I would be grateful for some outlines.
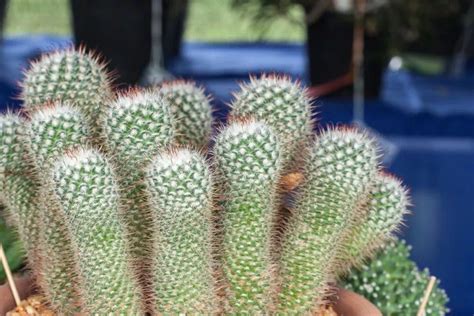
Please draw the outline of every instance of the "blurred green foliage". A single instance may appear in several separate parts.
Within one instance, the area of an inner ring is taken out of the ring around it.
[[[277,41],[304,41],[305,28],[282,17],[274,19],[270,27],[264,30],[255,26],[251,16],[232,7],[232,0],[189,0],[190,6],[185,36],[187,40],[212,42],[235,41],[252,41],[256,40]],[[7,34],[43,33],[63,35],[70,35],[72,28],[69,0],[9,0],[5,30]],[[303,13],[300,8],[296,7],[291,10],[291,14],[297,19],[302,19]]]
[[[10,268],[14,272],[18,270],[23,266],[24,252],[23,248],[21,244],[18,240],[17,235],[12,228],[8,227],[3,217],[0,217],[0,243],[3,245],[5,253],[7,257]],[[0,264],[0,284],[4,283],[6,276],[3,268]]]

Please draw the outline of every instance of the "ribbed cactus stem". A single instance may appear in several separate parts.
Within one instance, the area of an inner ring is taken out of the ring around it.
[[[408,209],[409,200],[407,191],[402,185],[399,180],[392,176],[380,172],[375,178],[371,189],[364,216],[351,227],[342,249],[340,261],[342,265],[338,274],[342,274],[346,272],[353,266],[358,266],[362,264],[365,259],[373,254],[378,249],[393,238],[394,233],[402,223],[403,216],[408,213]]]
[[[41,222],[40,213],[38,209],[37,184],[35,183],[31,174],[31,168],[28,164],[25,155],[26,150],[24,140],[24,120],[16,114],[10,113],[0,116],[0,199],[6,208],[6,214],[10,223],[16,227],[21,241],[25,249],[30,267],[39,264],[39,255],[38,243],[40,231],[39,223]]]
[[[178,80],[162,84],[157,91],[169,104],[174,118],[176,122],[176,134],[177,142],[182,145],[191,146],[197,148],[202,148],[206,146],[210,139],[212,128],[212,109],[210,103],[209,97],[205,95],[203,88],[199,87],[193,82],[189,81]]]
[[[212,273],[212,257],[211,250],[212,240],[213,184],[209,169],[204,158],[196,152],[185,149],[180,149],[158,155],[148,168],[146,175],[147,190],[150,196],[150,204],[153,212],[156,234],[154,241],[153,270],[154,286],[155,312],[161,315],[175,315],[182,314],[211,315],[214,310],[217,301]]]
[[[154,156],[173,142],[174,138],[174,122],[168,103],[161,98],[157,93],[147,90],[133,90],[119,96],[107,113],[104,127],[106,147],[113,159],[113,163],[120,178],[119,184],[122,192],[122,203],[126,210],[124,217],[127,224],[127,233],[130,245],[131,256],[136,262],[139,269],[143,266],[149,266],[149,255],[153,230],[150,215],[150,211],[147,205],[143,181],[145,168]]]
[[[118,189],[116,179],[107,160],[95,150],[80,149],[75,152],[66,155],[57,162],[52,172],[52,189],[63,210],[73,240],[75,255],[78,260],[80,283],[80,294],[84,302],[83,311],[91,315],[139,315],[143,313],[136,283],[132,275],[126,250],[125,231],[120,222],[119,201]]]
[[[223,270],[227,291],[226,296],[229,313],[242,314],[261,314],[267,312],[271,308],[270,295],[273,267],[273,263],[271,259],[272,231],[278,204],[278,194],[277,189],[281,168],[281,158],[280,145],[277,137],[265,123],[237,121],[232,123],[217,136],[214,152],[217,173],[221,180],[222,194],[224,198],[222,205],[223,245],[222,260]]]
[[[304,170],[305,178],[294,207],[297,212],[291,220],[282,245],[280,264],[280,283],[281,290],[278,296],[278,313],[285,314],[299,314],[310,313],[317,309],[327,296],[328,283],[333,277],[336,255],[341,246],[340,241],[351,220],[352,215],[356,208],[360,197],[367,192],[369,186],[377,171],[377,155],[372,140],[362,133],[349,129],[340,128],[328,130],[319,136],[310,148],[310,153]]]
[[[41,225],[42,236],[39,240],[43,259],[43,263],[40,268],[39,273],[38,283],[56,311],[64,313],[72,313],[77,311],[78,299],[74,280],[77,275],[76,267],[73,258],[73,252],[70,233],[64,224],[65,220],[60,203],[53,197],[49,187],[44,185],[44,179],[49,176],[50,170],[56,161],[63,153],[88,143],[91,131],[82,112],[74,107],[56,102],[33,110],[26,125],[26,135],[25,140],[35,174],[39,193],[39,209],[42,220]]]
[[[252,117],[265,122],[270,125],[277,134],[282,144],[282,159],[286,169],[293,167],[294,161],[302,156],[302,151],[306,146],[312,133],[312,127],[311,100],[306,92],[299,83],[295,83],[288,77],[283,77],[272,75],[264,75],[258,79],[252,77],[248,83],[242,85],[240,91],[235,94],[235,99],[231,105],[231,117]]]
[[[75,50],[68,50],[55,52],[47,55],[43,55],[38,61],[32,63],[30,67],[25,74],[24,80],[22,84],[23,88],[22,97],[24,101],[24,107],[27,109],[35,108],[49,102],[57,102],[68,103],[82,111],[93,131],[95,136],[99,135],[101,119],[106,108],[108,101],[112,96],[112,90],[110,86],[110,78],[105,69],[105,65],[100,62],[97,57],[92,54],[86,53],[84,49]]]

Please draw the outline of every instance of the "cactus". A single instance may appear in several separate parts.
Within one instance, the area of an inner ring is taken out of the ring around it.
[[[280,145],[277,137],[266,124],[258,122],[237,122],[232,123],[218,135],[214,150],[216,167],[223,191],[224,200],[222,204],[223,210],[223,249],[222,258],[224,275],[228,283],[227,288],[227,296],[230,312],[238,314],[261,314],[270,306],[269,296],[271,288],[271,279],[273,271],[273,263],[271,259],[272,225],[275,219],[278,202],[278,182],[281,170],[281,158]]]
[[[271,126],[278,135],[282,145],[282,158],[285,168],[291,168],[301,155],[301,150],[305,149],[310,139],[313,125],[311,117],[311,101],[306,92],[298,83],[293,83],[290,78],[271,75],[263,75],[260,79],[251,78],[250,82],[241,86],[241,91],[235,94],[235,99],[231,105],[231,117],[252,117],[264,121]]]
[[[95,150],[79,149],[73,153],[67,154],[56,162],[51,177],[51,189],[61,206],[65,216],[67,225],[71,234],[79,267],[80,293],[84,302],[83,310],[92,315],[138,315],[142,309],[137,285],[129,268],[129,264],[125,246],[125,232],[120,222],[118,189],[115,177],[107,160]]]
[[[209,169],[204,158],[198,153],[185,149],[181,149],[158,155],[148,168],[146,175],[147,190],[150,195],[150,201],[157,234],[154,240],[155,250],[152,267],[154,279],[155,311],[162,315],[173,314],[198,314],[209,315],[213,312],[216,301],[212,272],[211,244],[212,240],[212,215],[213,185]]]
[[[100,120],[106,108],[107,101],[113,96],[110,84],[111,79],[105,68],[105,64],[101,63],[98,57],[90,53],[86,53],[84,49],[75,50],[71,49],[70,50],[54,52],[48,55],[44,55],[37,61],[31,64],[30,68],[26,71],[24,80],[22,84],[23,89],[22,96],[25,109],[31,109],[49,102],[54,102],[69,103],[73,106],[77,107],[86,116],[95,136],[100,135]]]
[[[415,263],[409,259],[410,252],[410,248],[403,240],[395,241],[391,242],[379,252],[375,258],[355,271],[352,271],[343,281],[343,286],[364,296],[373,303],[381,310],[382,314],[387,316],[398,315],[416,315],[425,291],[429,282],[430,276],[428,269],[419,270]],[[444,290],[439,287],[439,280],[436,284],[431,293],[426,309],[426,315],[433,315],[442,316],[448,313],[449,309],[447,308],[448,298]]]
[[[332,270],[343,233],[350,223],[359,198],[365,194],[377,169],[377,156],[372,140],[364,134],[352,130],[330,129],[318,137],[312,146],[304,172],[306,177],[294,207],[297,212],[290,222],[282,248],[280,262],[280,275],[281,291],[278,295],[277,309],[279,313],[308,313],[319,307],[327,295],[327,284],[334,272]]]
[[[210,140],[212,124],[212,109],[209,101],[209,97],[205,95],[203,88],[196,86],[193,82],[177,80],[161,85],[157,91],[170,105],[172,113],[177,123],[176,126],[177,142],[182,145],[191,146],[198,148],[204,148]]]
[[[144,189],[144,168],[154,156],[173,142],[175,134],[173,118],[169,106],[157,93],[147,90],[132,90],[127,93],[120,95],[107,112],[104,124],[105,144],[107,150],[113,158],[113,162],[121,179],[119,183],[122,194],[122,203],[127,211],[124,214],[127,225],[127,232],[130,251],[136,267],[139,271],[148,265],[153,228],[150,224],[150,211],[147,205]]]
[[[73,258],[73,252],[70,233],[64,223],[65,219],[60,204],[52,197],[52,193],[48,187],[44,185],[44,178],[48,176],[50,169],[56,161],[64,152],[72,150],[77,147],[88,143],[91,132],[86,122],[85,115],[70,106],[55,103],[37,108],[31,113],[30,118],[25,127],[26,131],[25,141],[35,174],[38,199],[41,235],[39,239],[42,262],[39,273],[38,281],[42,290],[50,300],[51,304],[56,310],[68,313],[76,310],[78,305],[76,288],[74,282],[77,275]]]
[[[397,230],[401,223],[405,214],[408,213],[407,209],[409,202],[406,189],[402,185],[399,180],[392,176],[380,172],[374,179],[365,213],[350,230],[343,247],[340,260],[341,266],[339,274],[346,273],[351,266],[359,266],[366,258],[371,256],[379,248],[393,238],[393,233]]]

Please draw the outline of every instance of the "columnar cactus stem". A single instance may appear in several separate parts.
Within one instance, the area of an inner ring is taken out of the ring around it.
[[[125,232],[120,222],[118,189],[115,177],[107,160],[95,150],[80,149],[75,152],[66,155],[57,162],[52,172],[52,189],[63,210],[72,238],[76,255],[78,259],[80,282],[80,293],[84,302],[84,311],[91,315],[139,315],[143,313],[137,285],[132,275],[126,251]]]
[[[39,196],[39,207],[41,219],[41,229],[42,235],[39,241],[43,259],[43,263],[40,268],[38,282],[54,308],[57,312],[70,313],[77,311],[78,304],[74,280],[77,275],[70,235],[64,223],[65,221],[61,206],[52,196],[50,189],[42,184],[48,175],[53,164],[64,152],[69,151],[79,146],[87,144],[90,139],[91,132],[86,122],[85,117],[79,110],[70,106],[54,103],[34,110],[26,126],[26,135],[25,140],[32,165],[35,171],[36,184]]]
[[[174,121],[168,103],[161,98],[157,93],[147,90],[135,90],[119,96],[107,112],[104,126],[106,149],[113,157],[113,162],[120,178],[119,184],[122,192],[122,203],[127,211],[124,215],[127,226],[127,232],[132,257],[136,261],[138,269],[148,265],[153,229],[150,223],[150,211],[147,206],[143,183],[145,167],[157,153],[164,149],[174,141]]]
[[[241,122],[237,121],[232,123],[217,136],[214,153],[217,172],[222,182],[224,200],[222,204],[223,210],[223,246],[222,260],[224,276],[226,280],[228,305],[229,312],[237,314],[258,314],[265,313],[271,307],[270,294],[273,266],[271,258],[272,232],[273,224],[275,220],[278,202],[278,185],[281,169],[281,158],[280,145],[277,137],[266,124],[258,122]]]
[[[162,315],[195,314],[210,315],[214,311],[217,300],[212,273],[212,258],[211,249],[212,237],[213,185],[210,172],[205,160],[200,154],[186,149],[182,149],[158,155],[149,166],[146,176],[147,190],[150,195],[150,202],[155,222],[156,236],[154,240],[153,270],[155,303],[154,311]]]
[[[208,143],[210,139],[212,126],[212,109],[210,104],[209,97],[205,95],[203,88],[197,86],[194,82],[178,80],[162,84],[157,91],[169,104],[176,122],[176,132],[177,142],[182,145],[191,146],[197,148],[204,148]]]
[[[42,56],[39,60],[33,63],[25,74],[22,97],[24,101],[24,108],[30,109],[49,102],[55,102],[68,103],[82,111],[93,131],[95,136],[99,136],[101,119],[109,99],[113,96],[110,84],[110,77],[105,69],[105,65],[101,63],[97,57],[90,53],[86,53],[83,49],[77,50],[72,50],[60,51]]]
[[[311,101],[306,92],[298,83],[293,83],[289,77],[280,77],[272,75],[263,75],[260,79],[251,78],[250,82],[241,86],[241,91],[235,94],[235,99],[231,106],[231,117],[252,117],[264,121],[271,126],[278,135],[282,145],[283,162],[286,168],[293,167],[294,160],[302,156],[301,152],[306,146],[310,139],[312,132],[313,125],[311,117]]]
[[[300,192],[294,207],[297,213],[291,220],[283,242],[280,263],[280,281],[281,290],[278,296],[278,313],[285,314],[293,313],[300,314],[314,312],[327,296],[327,283],[333,276],[333,267],[340,244],[340,240],[351,221],[352,214],[356,208],[361,195],[366,193],[373,177],[377,170],[377,155],[371,139],[354,130],[333,129],[327,131],[318,137],[312,146],[304,172],[306,178],[300,188]]]
[[[375,178],[371,189],[364,216],[357,221],[351,228],[345,241],[342,250],[340,261],[341,267],[338,274],[344,274],[353,266],[360,266],[366,258],[372,256],[374,252],[393,238],[393,234],[401,224],[404,215],[408,213],[407,209],[409,202],[407,191],[397,179],[387,174],[379,173]]]
[[[0,115],[0,199],[7,209],[7,214],[9,222],[16,227],[20,238],[25,248],[29,264],[32,266],[39,264],[39,257],[38,242],[40,231],[39,224],[41,220],[38,210],[37,185],[33,180],[30,168],[26,160],[26,151],[23,136],[24,120],[16,114],[10,114]]]

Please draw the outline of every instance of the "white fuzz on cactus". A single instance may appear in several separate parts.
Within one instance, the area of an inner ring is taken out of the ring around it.
[[[150,223],[150,212],[147,205],[143,181],[145,167],[154,156],[173,142],[175,134],[174,128],[175,124],[168,103],[158,94],[149,90],[135,90],[119,96],[107,113],[104,126],[106,149],[113,157],[113,162],[120,178],[120,188],[122,192],[122,203],[127,211],[124,213],[131,251],[131,255],[137,263],[138,269],[148,265],[153,229]]]
[[[25,156],[25,146],[22,138],[22,134],[24,127],[24,120],[16,114],[12,113],[8,113],[0,116],[0,178],[3,182],[6,173],[20,173],[26,171],[27,167],[24,160]]]
[[[223,246],[222,259],[223,271],[226,284],[226,303],[230,313],[241,314],[259,314],[264,313],[268,310],[270,303],[270,295],[273,267],[271,255],[273,228],[278,202],[278,183],[281,170],[281,158],[280,145],[277,137],[266,124],[258,122],[238,122],[233,122],[218,135],[214,150],[214,154],[217,173],[220,178],[223,198],[222,204]]]
[[[215,309],[216,299],[212,271],[212,256],[211,251],[212,235],[213,187],[210,171],[204,158],[196,152],[185,149],[180,149],[158,155],[148,168],[146,175],[147,190],[150,196],[150,203],[155,223],[154,253],[152,266],[154,283],[155,312],[165,315],[192,314],[210,315]]]
[[[42,56],[39,60],[31,64],[30,68],[26,71],[24,80],[22,84],[23,88],[22,97],[25,109],[30,109],[44,104],[50,102],[56,102],[69,103],[83,112],[87,119],[96,136],[99,134],[100,126],[100,119],[106,108],[106,104],[113,94],[110,85],[110,78],[105,69],[105,65],[100,62],[93,54],[87,53],[83,50],[72,50],[60,51],[51,54]]]
[[[285,167],[289,167],[293,164],[295,159],[301,156],[301,150],[305,148],[312,134],[311,101],[306,92],[299,83],[295,83],[288,77],[281,77],[273,75],[264,75],[258,79],[252,77],[250,82],[241,86],[241,90],[235,94],[235,99],[231,105],[231,117],[251,117],[264,121],[271,126],[278,135],[282,144],[283,162]]]
[[[394,177],[383,173],[378,173],[374,180],[363,216],[356,221],[349,231],[343,246],[340,260],[341,266],[339,274],[345,273],[353,266],[360,266],[366,258],[372,256],[373,253],[394,238],[393,234],[401,224],[404,215],[408,213],[409,200],[407,191],[402,185],[400,181]]]
[[[132,275],[126,251],[125,232],[120,221],[118,187],[110,166],[106,159],[95,150],[80,149],[63,157],[56,163],[52,173],[52,189],[63,210],[72,239],[79,268],[79,286],[84,305],[82,310],[91,315],[138,315],[142,313],[142,307],[137,285]]]
[[[328,286],[327,282],[332,280],[334,272],[333,270],[342,237],[349,224],[356,209],[360,198],[366,193],[377,170],[377,156],[373,141],[365,135],[354,130],[331,129],[319,136],[311,147],[309,157],[304,169],[305,179],[295,203],[296,214],[291,220],[283,242],[280,261],[280,283],[281,290],[278,296],[278,313],[284,314],[293,313],[309,313],[317,310],[326,297]]]
[[[212,109],[210,103],[209,97],[205,95],[203,88],[197,86],[194,82],[178,80],[162,84],[157,91],[169,104],[173,115],[176,121],[176,132],[177,142],[182,145],[191,146],[197,148],[202,148],[206,146],[210,140],[212,125]]]

